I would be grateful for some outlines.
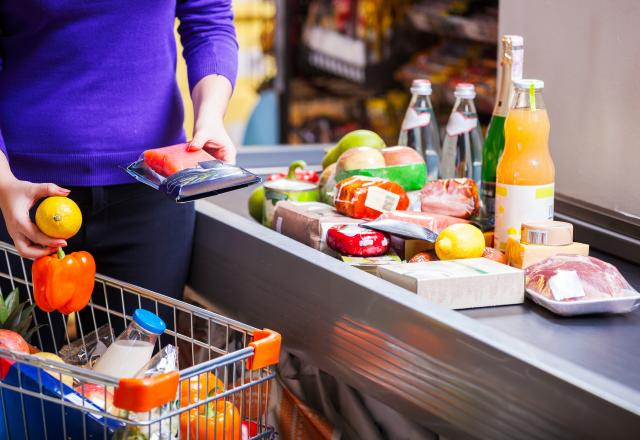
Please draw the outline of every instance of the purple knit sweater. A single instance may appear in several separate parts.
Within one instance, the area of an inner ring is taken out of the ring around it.
[[[173,30],[175,16],[182,20],[179,28],[191,89],[203,77],[212,74],[224,75],[234,84],[237,71],[237,45],[230,0],[96,0],[80,1],[58,0],[1,0],[0,8],[0,148],[5,154],[16,177],[34,182],[51,182],[68,186],[91,186],[127,183],[133,181],[118,166],[136,160],[144,149],[169,145],[184,141],[182,103],[175,76],[176,52]]]

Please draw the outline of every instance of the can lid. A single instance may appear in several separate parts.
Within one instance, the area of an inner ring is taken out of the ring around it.
[[[476,95],[475,88],[473,84],[467,83],[458,83],[456,87],[454,94],[457,98],[473,99]]]
[[[528,222],[522,224],[522,229],[521,242],[525,244],[559,246],[570,245],[573,241],[573,226],[571,223],[549,220]]]
[[[535,79],[514,79],[513,82],[515,87],[519,89],[523,89],[528,90],[532,83],[535,90],[540,90],[544,89],[544,81]]]
[[[157,315],[147,310],[143,309],[136,309],[133,314],[133,318],[134,322],[147,331],[158,335],[163,333],[166,329],[166,325],[164,321]]]
[[[431,82],[426,79],[414,79],[410,89],[412,94],[416,94],[431,95],[432,91]]]

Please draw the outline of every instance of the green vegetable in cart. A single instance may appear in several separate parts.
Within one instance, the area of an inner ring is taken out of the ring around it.
[[[386,145],[383,139],[373,131],[367,130],[355,130],[343,136],[336,145],[329,149],[322,162],[323,169],[336,162],[343,153],[352,148],[361,147],[370,147],[380,149],[384,148]]]
[[[28,341],[32,335],[39,327],[31,327],[34,305],[26,301],[19,303],[19,289],[15,288],[5,299],[0,292],[0,329],[10,330],[20,335],[24,340]]]

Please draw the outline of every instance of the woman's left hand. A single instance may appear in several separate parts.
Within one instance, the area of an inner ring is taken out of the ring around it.
[[[188,150],[205,149],[218,159],[230,164],[234,164],[236,160],[236,148],[226,130],[223,121],[225,111],[232,92],[231,84],[228,79],[220,75],[208,75],[200,80],[193,89],[192,96],[195,117],[194,132],[193,138],[188,145]]]

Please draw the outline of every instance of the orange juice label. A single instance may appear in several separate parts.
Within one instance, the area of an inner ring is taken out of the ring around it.
[[[552,219],[554,214],[554,184],[540,185],[509,185],[497,183],[496,188],[495,213],[495,247],[501,250],[505,250],[509,235],[520,241],[521,228],[522,222]]]

